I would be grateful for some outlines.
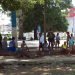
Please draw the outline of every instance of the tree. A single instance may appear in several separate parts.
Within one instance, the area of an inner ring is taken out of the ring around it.
[[[21,5],[21,9],[20,9],[22,14],[19,16],[19,23],[20,21],[19,26],[19,38],[22,39],[23,37],[23,31],[24,33],[26,29],[29,30],[29,27],[25,29],[24,27],[26,27],[27,23],[25,23],[27,19],[28,13],[30,13],[33,6],[29,0],[20,0]]]
[[[44,16],[43,13],[45,8],[46,23],[47,30],[46,28],[47,31],[49,28],[52,28],[53,31],[66,31],[67,29],[68,24],[65,18],[65,16],[63,16],[63,14],[61,10],[67,10],[67,8],[71,7],[71,0],[1,0],[0,2],[2,6],[5,10],[12,10],[10,11],[20,9],[22,10],[22,14],[21,16],[22,18],[20,27],[21,25],[22,29],[20,28],[19,28],[21,33],[20,34],[22,35],[20,35],[22,38],[23,32],[27,31],[25,32],[33,30],[35,27],[35,31],[37,29],[37,25],[40,24],[42,28],[43,31],[43,20]]]
[[[2,7],[5,11],[10,10],[11,11],[18,10],[20,7],[20,2],[17,0],[0,0],[0,3]]]
[[[66,19],[61,10],[65,10],[70,7],[71,0],[66,1],[68,0],[64,1],[66,0],[53,0],[55,1],[51,0],[46,0],[46,20],[48,27],[46,28],[52,28],[53,31],[66,31],[68,26],[68,23]],[[65,6],[62,6],[63,5]]]
[[[42,9],[43,11],[43,6],[39,3],[35,3],[34,6],[35,7],[28,11],[30,12],[26,13],[29,15],[27,16],[26,17],[26,18],[24,22],[25,26],[24,27],[26,32],[29,31],[35,30],[34,31],[34,39],[37,39],[37,28],[39,24],[42,25],[43,23],[43,14]],[[31,27],[28,27],[29,26]]]
[[[35,34],[37,32],[35,32],[38,24],[39,22],[39,25],[42,21],[41,17],[42,19],[42,7],[43,9],[42,4],[42,0],[38,0],[40,1],[36,0],[32,1],[34,0],[22,0],[20,1],[21,3],[22,17],[21,15],[22,19],[20,22],[21,22],[19,26],[19,37],[22,38],[23,34],[23,32],[28,32],[34,30]],[[24,28],[24,29],[23,30],[23,28]],[[37,35],[35,35],[35,36],[36,36]]]
[[[43,20],[44,14],[43,16],[44,9],[44,5],[45,7],[45,12],[46,20],[46,24],[47,30],[46,28],[47,32],[49,28],[52,28],[53,31],[66,31],[68,26],[68,23],[65,17],[62,12],[62,10],[67,10],[67,8],[71,7],[71,0],[65,0],[67,1],[63,0],[44,0],[46,1],[42,0],[41,3],[37,0],[33,0],[35,1],[32,8],[30,6],[30,8],[27,13],[26,16],[24,23],[25,25],[24,24],[25,31],[30,31],[34,29],[35,29],[35,33],[36,33],[37,25],[40,24],[42,28],[43,31]],[[36,34],[35,37],[36,39]],[[45,5],[44,4],[45,1]],[[30,25],[30,29],[29,27]]]
[[[46,14],[45,12],[46,17],[47,29],[47,31],[49,27],[50,28],[51,26],[52,30],[56,31],[63,31],[67,30],[68,23],[67,22],[65,18],[62,14],[61,10],[66,9],[69,7],[70,7],[70,2],[72,1],[59,0],[55,0],[55,2],[52,0],[46,0],[46,2],[43,0],[30,0],[32,1],[28,1],[27,4],[21,4],[24,5],[23,8],[24,9],[26,10],[23,10],[24,14],[25,14],[24,17],[24,22],[23,27],[24,25],[24,31],[27,32],[34,30],[34,35],[36,40],[37,36],[36,34],[37,32],[37,25],[40,24],[42,28],[43,31],[43,18],[44,16],[43,17],[44,7],[44,1],[46,5]],[[64,7],[62,5],[63,3]],[[61,29],[62,27],[62,30]]]

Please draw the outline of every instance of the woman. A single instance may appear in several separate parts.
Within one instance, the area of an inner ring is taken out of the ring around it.
[[[4,37],[3,41],[2,39],[2,48],[3,50],[7,50],[7,37]]]

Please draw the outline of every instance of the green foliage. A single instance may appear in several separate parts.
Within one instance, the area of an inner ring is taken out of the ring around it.
[[[43,31],[43,19],[44,13],[43,15],[44,11],[45,11],[47,30],[50,28],[51,28],[55,31],[66,31],[67,29],[68,24],[65,18],[65,17],[61,11],[62,10],[68,10],[66,9],[71,7],[71,1],[73,0],[0,0],[0,4],[1,4],[4,10],[11,10],[9,11],[21,9],[23,14],[24,19],[23,23],[24,29],[24,31],[30,31],[34,29],[34,27],[38,25],[39,23],[41,26]]]
[[[25,31],[32,31],[30,30],[34,29],[34,27],[40,24],[42,28],[43,31],[43,17],[44,9],[45,9],[46,23],[47,27],[46,25],[48,31],[49,28],[52,28],[53,31],[66,31],[68,26],[68,23],[65,17],[61,11],[61,10],[65,9],[65,10],[70,7],[71,7],[71,0],[65,0],[67,1],[63,0],[54,0],[56,1],[52,0],[40,0],[42,1],[38,0],[31,0],[31,6],[32,4],[31,8],[29,5],[29,9],[28,9],[26,14],[25,17],[24,25]]]
[[[61,9],[73,7],[72,6],[71,4],[72,0],[60,0],[59,5]]]
[[[68,23],[64,15],[62,14],[60,6],[58,6],[58,4],[53,2],[53,0],[52,1],[50,0],[51,1],[46,0],[49,2],[46,2],[46,9],[45,14],[46,12],[45,16],[46,14],[46,22],[48,26],[47,25],[47,29],[51,28],[53,31],[66,31],[68,26]],[[64,9],[65,9],[65,8],[64,7]]]
[[[5,11],[10,10],[10,11],[17,10],[20,8],[20,2],[17,0],[1,0],[0,3],[2,7]]]
[[[26,13],[24,24],[25,24],[24,27],[26,32],[29,31],[33,30],[36,24],[37,27],[37,25],[40,24],[42,25],[43,23],[43,11],[42,13],[43,9],[43,5],[37,2],[33,5],[35,6],[27,11],[29,12]],[[29,27],[28,28],[28,26],[29,26]]]

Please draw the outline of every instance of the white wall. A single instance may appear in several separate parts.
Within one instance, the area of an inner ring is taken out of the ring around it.
[[[69,23],[68,30],[68,31],[72,33],[72,29],[75,34],[75,17],[67,17],[68,23]]]

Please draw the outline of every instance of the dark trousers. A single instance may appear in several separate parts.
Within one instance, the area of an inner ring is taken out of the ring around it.
[[[0,40],[0,49],[2,49],[2,42]]]

